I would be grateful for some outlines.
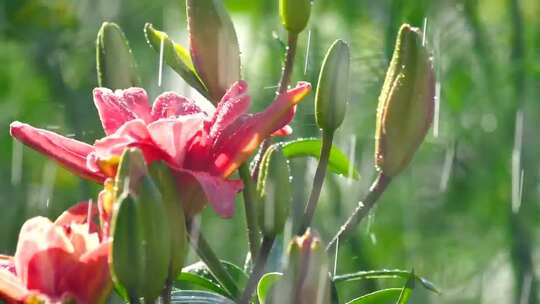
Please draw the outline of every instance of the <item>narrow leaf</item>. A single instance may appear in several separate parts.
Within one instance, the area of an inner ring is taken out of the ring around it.
[[[415,286],[415,278],[414,271],[412,271],[405,285],[402,289],[401,293],[398,300],[395,304],[407,304],[412,294],[413,290]]]
[[[264,304],[268,293],[271,288],[276,282],[280,280],[283,275],[283,274],[277,272],[273,272],[271,273],[267,273],[260,278],[257,288],[257,293],[260,304]]]
[[[226,298],[221,295],[209,292],[204,291],[184,290],[174,291],[171,296],[171,304],[196,304],[194,303],[201,304],[235,304],[234,302]]]
[[[284,155],[288,158],[302,157],[309,156],[319,159],[321,150],[322,142],[320,139],[314,138],[304,138],[281,144]],[[337,174],[343,175],[358,180],[360,176],[356,169],[352,167],[350,162],[345,154],[334,145],[333,144],[330,154],[329,162],[328,166],[329,170]]]
[[[333,282],[337,283],[344,282],[366,279],[378,279],[405,278],[409,278],[411,274],[409,271],[401,270],[375,270],[371,271],[361,271],[354,273],[346,274],[333,277]],[[415,275],[414,274],[414,278],[423,285],[423,287],[435,293],[439,294],[441,293],[438,289],[433,283],[422,277]]]
[[[345,304],[395,304],[400,295],[402,289],[398,288],[390,288],[376,291],[365,295],[350,301]]]
[[[163,46],[163,60],[168,65],[182,77],[186,82],[200,93],[207,98],[209,98],[208,92],[205,86],[200,79],[195,70],[190,54],[185,48],[171,40],[167,34],[167,33],[154,29],[153,24],[147,23],[144,28],[144,30],[147,41],[154,50],[159,54]]]
[[[214,292],[220,294],[224,296],[228,296],[228,292],[224,289],[217,283],[203,276],[193,273],[186,272],[182,272],[177,278],[174,284],[176,288],[183,289],[183,290],[190,289],[202,289]]]

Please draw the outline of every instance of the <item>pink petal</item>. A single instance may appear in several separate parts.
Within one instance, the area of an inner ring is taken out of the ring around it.
[[[124,90],[117,90],[114,92],[105,88],[96,88],[93,92],[95,105],[97,109],[106,135],[109,135],[113,133],[125,123],[131,120],[137,119],[141,119],[147,123],[152,122],[151,110],[146,93],[143,88],[131,88]]]
[[[239,117],[247,112],[251,103],[251,99],[247,94],[247,83],[244,81],[239,81],[235,83],[223,97],[217,106],[216,111],[210,123],[209,138],[213,139],[217,138],[222,131]]]
[[[8,303],[22,303],[25,299],[30,293],[28,290],[16,276],[7,270],[4,269],[0,269],[0,300],[4,300]]]
[[[286,126],[291,120],[295,110],[294,108],[309,92],[311,88],[310,84],[306,82],[299,82],[296,87],[281,95],[266,109],[262,112],[257,113],[253,115],[245,115],[239,118],[232,124],[217,138],[212,151],[213,160],[213,168],[210,169],[210,173],[227,177],[245,161],[249,158],[249,157],[262,141],[276,131]]]
[[[43,282],[45,289],[50,287],[55,284],[49,275],[57,268],[53,260],[44,259],[30,269],[29,263],[40,252],[54,248],[63,251],[68,252],[73,250],[71,243],[62,228],[53,224],[49,219],[42,217],[35,217],[26,221],[23,225],[20,232],[16,252],[14,257],[16,272],[26,286],[31,287],[28,283],[31,281],[36,282]]]
[[[243,189],[243,183],[239,180],[227,180],[223,178],[211,175],[205,172],[186,170],[178,170],[178,187],[182,189],[181,194],[185,191],[184,196],[187,192],[189,197],[181,197],[186,204],[192,204],[192,206],[183,206],[188,209],[187,214],[192,214],[198,212],[207,200],[217,214],[224,218],[229,218],[233,216],[235,207],[235,199],[236,193]],[[198,187],[199,189],[193,188]]]
[[[104,182],[105,176],[99,172],[92,172],[86,165],[86,157],[93,151],[93,147],[85,143],[68,138],[46,130],[35,128],[29,125],[18,122],[13,122],[10,126],[10,132],[13,137],[37,151],[58,162],[69,170],[82,177],[91,179],[100,183]]]
[[[96,141],[94,145],[95,151],[89,155],[87,165],[91,169],[97,171],[101,170],[100,161],[107,160],[121,155],[125,148],[132,147],[140,148],[143,153],[147,162],[149,163],[157,159],[162,159],[165,155],[156,145],[152,139],[145,122],[139,119],[135,119],[126,123],[113,134]]]
[[[174,167],[182,167],[188,145],[203,126],[204,119],[204,115],[196,114],[185,115],[172,119],[161,119],[148,125],[148,131],[156,145],[168,155],[170,159],[169,162]]]
[[[179,116],[192,114],[201,113],[202,111],[193,101],[185,97],[179,95],[174,92],[166,92],[157,97],[151,111],[153,121],[163,118],[167,118]]]
[[[293,132],[292,128],[288,125],[285,126],[271,134],[272,136],[283,137],[291,135]]]

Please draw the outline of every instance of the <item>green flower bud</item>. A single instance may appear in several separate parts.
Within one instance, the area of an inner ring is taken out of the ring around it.
[[[377,168],[388,177],[392,177],[398,174],[408,165],[417,149],[422,142],[432,122],[433,116],[435,89],[435,78],[430,54],[423,43],[422,31],[405,23],[400,29],[393,55],[379,99],[379,103],[377,111],[376,144],[375,160]]]
[[[236,33],[231,19],[225,8],[222,0],[187,0],[188,32],[189,30],[190,49],[191,57],[197,73],[200,78],[208,90],[212,103],[217,104],[230,86],[235,82],[240,80],[240,52]]]
[[[294,34],[298,34],[304,30],[309,20],[311,9],[311,0],[279,0],[279,9],[281,21],[286,30]]]
[[[104,22],[99,30],[96,43],[96,55],[97,65],[98,85],[112,89],[124,89],[136,86],[140,86],[140,79],[138,75],[135,60],[126,38],[122,30],[117,24],[113,23]]]
[[[332,133],[340,126],[344,119],[346,109],[349,98],[349,77],[350,53],[348,45],[343,40],[336,40],[328,51],[322,65],[319,77],[315,100],[315,104],[316,120],[317,124],[323,131]]]
[[[257,192],[259,196],[258,221],[261,231],[264,236],[271,237],[275,236],[283,231],[288,216],[290,211],[292,193],[290,171],[288,161],[277,145],[272,145],[262,157],[257,184]]]
[[[169,274],[169,266],[171,252],[170,243],[171,238],[166,208],[159,190],[148,175],[146,165],[142,153],[136,149],[128,149],[123,154],[117,178],[117,188],[121,191],[113,212],[112,231],[113,239],[111,257],[111,267],[114,282],[124,288],[127,292],[130,298],[144,298],[146,303],[152,303],[159,295]]]
[[[185,261],[188,247],[186,230],[185,217],[178,193],[176,183],[169,168],[161,162],[154,162],[150,167],[150,173],[158,186],[161,193],[166,210],[170,232],[171,255],[170,266],[170,274],[171,278],[176,278],[180,273]]]
[[[291,240],[288,250],[288,264],[283,277],[272,290],[270,303],[291,304],[310,304],[314,303],[331,304],[330,278],[328,264],[328,258],[323,245],[318,235],[312,232],[309,228],[303,236],[296,236]]]

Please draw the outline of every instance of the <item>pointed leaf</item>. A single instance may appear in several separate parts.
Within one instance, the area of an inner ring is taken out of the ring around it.
[[[193,303],[202,304],[235,304],[234,302],[218,294],[209,292],[202,291],[186,290],[181,290],[179,291],[174,291],[171,296],[171,304],[195,304]]]
[[[211,100],[215,105],[220,100],[227,90],[232,84],[240,79],[240,54],[237,36],[231,19],[225,8],[222,0],[187,0],[187,7],[188,25],[190,44],[190,53],[196,70],[198,74],[210,93]]]
[[[216,282],[212,281],[205,277],[194,273],[186,272],[182,272],[177,278],[174,284],[176,288],[185,290],[190,289],[201,289],[206,290],[220,294],[224,296],[229,296],[228,292],[224,289]]]
[[[305,138],[288,142],[281,144],[284,155],[288,158],[302,157],[309,156],[319,159],[322,143],[321,139],[313,138]],[[356,169],[352,167],[350,162],[345,154],[335,146],[333,144],[330,154],[328,167],[331,172],[342,175],[358,180],[360,176]]]
[[[209,98],[208,91],[200,79],[195,70],[190,54],[185,48],[171,40],[167,34],[167,33],[154,29],[153,24],[147,23],[144,28],[144,30],[147,41],[154,50],[155,50],[159,55],[163,46],[163,61],[181,76],[186,82],[200,93],[207,98]]]
[[[412,271],[405,285],[402,289],[401,293],[398,300],[395,304],[408,304],[414,288],[415,286],[415,278],[414,271]]]
[[[135,60],[124,33],[118,25],[114,23],[104,22],[98,33],[96,45],[96,56],[97,64],[98,86],[105,87],[112,89],[123,89],[140,86],[140,79],[138,75]]]
[[[409,271],[401,270],[395,269],[397,270],[380,270],[364,271],[336,276],[333,278],[333,282],[336,283],[352,281],[364,279],[377,279],[400,278],[409,278],[411,274]],[[426,279],[420,276],[414,275],[415,279],[422,284],[423,287],[435,293],[439,294],[441,293],[438,289],[433,283]]]
[[[271,273],[267,273],[260,278],[257,288],[257,293],[260,304],[264,304],[267,295],[272,286],[284,275],[282,274],[277,272],[273,272]]]
[[[378,290],[378,291],[371,293],[365,295],[350,301],[345,304],[395,304],[400,295],[402,288],[390,288],[388,289]]]

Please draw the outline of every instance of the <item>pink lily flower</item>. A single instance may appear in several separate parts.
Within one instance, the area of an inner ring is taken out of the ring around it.
[[[112,285],[109,272],[108,261],[110,241],[102,239],[97,227],[90,219],[98,212],[90,203],[80,203],[66,211],[53,223],[49,219],[42,217],[35,217],[26,221],[20,231],[16,252],[14,256],[0,256],[0,298],[8,303],[65,303],[71,301],[81,304],[90,303],[104,303]]]
[[[310,83],[300,82],[296,87],[282,94],[262,112],[251,114],[246,113],[252,100],[247,93],[247,83],[242,80],[233,85],[218,104],[214,113],[209,114],[200,109],[195,102],[173,92],[162,93],[150,107],[146,92],[140,88],[113,91],[103,88],[95,88],[94,99],[106,136],[96,141],[93,146],[61,136],[52,132],[17,122],[11,123],[11,134],[20,141],[55,160],[78,175],[102,183],[109,177],[113,177],[122,151],[129,146],[141,149],[148,163],[158,160],[164,160],[175,174],[178,181],[185,211],[188,217],[200,211],[208,201],[215,211],[223,217],[231,217],[234,212],[234,196],[243,188],[242,181],[227,179],[242,163],[246,161],[264,139],[271,135],[285,135],[291,133],[288,126],[294,115],[296,106],[311,89]]]

